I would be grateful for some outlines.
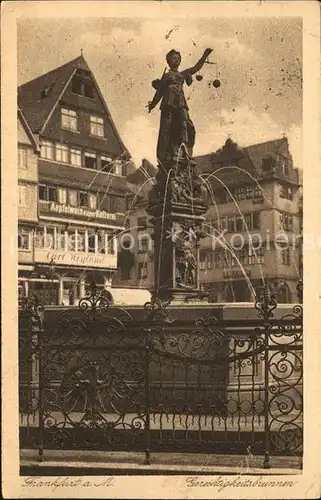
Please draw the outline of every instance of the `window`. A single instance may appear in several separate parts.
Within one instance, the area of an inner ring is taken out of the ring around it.
[[[246,186],[246,199],[252,199],[253,197],[253,186]]]
[[[99,199],[98,208],[104,210],[108,212],[110,212],[110,197],[108,194],[104,193],[98,193]]]
[[[113,232],[109,231],[108,233],[107,231],[107,251],[108,253],[113,255],[115,253],[114,244],[115,240],[115,236]]]
[[[75,249],[76,237],[75,232],[68,232],[67,235],[67,247],[68,251],[75,251]]]
[[[253,198],[257,199],[258,198],[262,198],[263,196],[263,195],[262,191],[260,187],[256,185],[253,190]]]
[[[88,252],[95,253],[96,251],[96,235],[93,233],[92,233],[88,235]]]
[[[59,250],[65,250],[65,242],[66,240],[64,231],[60,229],[57,229],[56,234],[56,249]]]
[[[221,255],[222,257],[222,252],[219,250],[215,250],[214,253],[214,258],[215,268],[220,268],[222,264],[222,260]]]
[[[82,166],[81,155],[81,151],[77,149],[71,149],[71,164],[75,166],[81,167]]]
[[[19,195],[19,206],[23,207],[27,207],[27,196],[28,190],[26,186],[19,185],[18,187]]]
[[[35,237],[35,247],[38,248],[44,248],[44,228],[39,228],[36,230]]]
[[[287,246],[282,249],[281,250],[281,261],[283,265],[289,266],[290,264],[290,251],[288,246]]]
[[[260,213],[258,212],[254,212],[252,215],[252,221],[253,219],[252,225],[253,229],[260,229]]]
[[[227,222],[227,228],[228,232],[234,232],[235,230],[235,222],[234,217],[228,217]]]
[[[244,222],[245,222],[244,226],[245,226],[244,228],[247,232],[247,230],[251,230],[252,228],[252,219],[251,214],[244,214]]]
[[[55,232],[53,228],[46,228],[45,243],[45,248],[52,249],[56,248],[55,247]]]
[[[72,206],[77,206],[78,204],[78,194],[76,190],[68,190],[68,204]]]
[[[149,245],[149,239],[145,237],[143,238],[141,238],[139,244],[139,248],[140,252],[145,253],[148,251]]]
[[[68,146],[61,144],[56,144],[56,161],[67,163],[69,162],[69,151]]]
[[[88,205],[90,209],[95,210],[96,210],[97,206],[97,195],[94,193],[89,193],[88,196]]]
[[[289,168],[287,162],[284,160],[282,160],[281,165],[282,175],[287,176],[289,175]]]
[[[247,187],[244,186],[236,188],[235,192],[235,196],[236,200],[242,200],[246,198],[246,188]]]
[[[109,172],[109,171],[112,172],[113,168],[112,158],[107,156],[101,156],[101,167],[100,167],[102,171]]]
[[[99,137],[104,137],[104,119],[96,116],[90,116],[90,134]]]
[[[48,186],[48,200],[54,202],[56,202],[58,198],[57,193],[57,188]]]
[[[48,141],[43,141],[41,145],[41,149],[40,154],[42,158],[50,159],[52,160],[54,156],[54,150],[53,143],[52,143]]]
[[[219,221],[218,220],[219,230],[222,231],[223,231],[227,229],[227,218],[225,217],[221,217]]]
[[[237,216],[235,220],[235,228],[236,232],[240,232],[243,231],[243,221],[241,216]]]
[[[199,263],[199,269],[201,270],[205,270],[206,265],[205,261],[206,263],[206,252],[201,250],[200,252]]]
[[[84,157],[84,165],[86,168],[95,169],[96,167],[96,154],[87,152],[85,152]]]
[[[77,234],[77,251],[80,252],[85,252],[85,232],[78,231]]]
[[[140,262],[138,265],[138,277],[139,279],[143,279],[147,278],[147,263],[145,262]]]
[[[67,190],[64,188],[58,188],[57,191],[57,201],[61,204],[66,204],[67,202]]]
[[[26,169],[28,166],[28,152],[26,148],[23,148],[19,147],[18,150],[18,167],[22,169]]]
[[[214,269],[213,268],[213,252],[208,252],[207,255],[206,266],[208,270]]]
[[[254,248],[256,247],[252,248],[250,245],[248,252],[248,264],[251,265],[264,264],[264,257],[265,251],[264,247]]]
[[[30,248],[30,234],[27,230],[22,228],[18,228],[18,249],[21,250],[29,250]]]
[[[73,76],[72,85],[72,92],[78,95],[81,95],[89,98],[93,98],[93,86],[90,80],[87,81],[82,77],[78,75]]]
[[[283,185],[280,185],[280,197],[283,198],[290,200],[294,199],[293,198],[293,192],[291,187],[287,187]]]
[[[290,214],[282,213],[280,214],[280,218],[281,228],[285,231],[293,232],[293,216]]]
[[[219,190],[215,196],[215,201],[218,203],[226,203],[227,201],[227,196],[226,191],[222,190]]]
[[[88,193],[84,191],[80,191],[79,194],[79,206],[82,207],[88,207]]]
[[[61,127],[72,131],[77,131],[78,127],[77,119],[77,115],[76,111],[64,108],[62,108],[61,111]]]
[[[238,251],[238,256],[239,260],[243,266],[248,264],[248,248],[243,247],[242,249]]]
[[[147,228],[147,218],[145,217],[140,217],[137,219],[138,231],[146,230]]]
[[[120,160],[115,160],[114,162],[114,166],[113,173],[116,175],[122,176],[122,161]]]
[[[106,243],[105,242],[105,236],[106,236],[104,231],[99,231],[97,237],[98,235],[98,253],[100,253],[104,254],[105,252]]]

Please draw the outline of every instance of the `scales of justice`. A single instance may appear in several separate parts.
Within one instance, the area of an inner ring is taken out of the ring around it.
[[[199,72],[205,64],[217,64],[207,60],[213,49],[207,48],[196,64],[184,70],[179,70],[181,59],[180,53],[173,49],[166,56],[168,67],[160,79],[153,80],[152,85],[156,92],[147,106],[149,113],[160,103],[161,114],[157,147],[158,170],[155,183],[150,191],[147,212],[154,230],[153,234],[154,244],[154,288],[151,292],[153,299],[178,303],[198,300],[203,296],[199,282],[199,240],[206,235],[202,229],[205,213],[208,207],[208,192],[204,180],[199,176],[193,156],[193,149],[196,135],[194,125],[191,119],[183,88],[184,84],[192,85],[194,73],[197,81],[203,80]],[[217,78],[212,85],[217,88],[221,85]]]

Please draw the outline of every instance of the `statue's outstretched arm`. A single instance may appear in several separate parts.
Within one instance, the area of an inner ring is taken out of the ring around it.
[[[207,48],[204,52],[204,53],[198,62],[192,67],[187,69],[182,72],[183,74],[185,73],[191,75],[197,73],[203,66],[206,60],[206,59],[213,50],[214,49]]]

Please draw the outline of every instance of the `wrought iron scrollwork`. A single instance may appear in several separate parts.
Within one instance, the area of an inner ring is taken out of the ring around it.
[[[104,295],[104,291],[98,288],[95,282],[96,281],[92,281],[90,286],[87,292],[86,296],[79,301],[79,308],[85,311],[87,311],[94,317],[97,312],[101,313],[103,311],[109,308],[110,302],[106,296]]]
[[[256,296],[255,304],[255,308],[259,311],[259,317],[267,321],[274,316],[273,312],[277,306],[276,296],[272,293],[267,281],[265,278],[263,288],[262,286],[260,295]]]

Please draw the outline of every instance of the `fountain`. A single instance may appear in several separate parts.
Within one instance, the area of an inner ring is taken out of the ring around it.
[[[150,221],[154,229],[153,237],[155,258],[155,287],[152,291],[152,297],[162,300],[170,300],[172,304],[196,300],[203,297],[199,282],[198,270],[199,254],[199,240],[206,235],[202,229],[204,215],[208,208],[207,202],[208,192],[192,157],[195,138],[195,129],[188,112],[188,108],[183,91],[183,83],[192,84],[192,75],[200,70],[212,50],[206,49],[203,55],[194,67],[178,72],[181,57],[178,51],[172,50],[167,55],[167,60],[170,70],[164,73],[161,80],[155,80],[151,83],[156,90],[154,98],[148,105],[150,111],[161,101],[161,115],[157,153],[159,165],[155,184],[150,192],[147,212],[151,217]]]

